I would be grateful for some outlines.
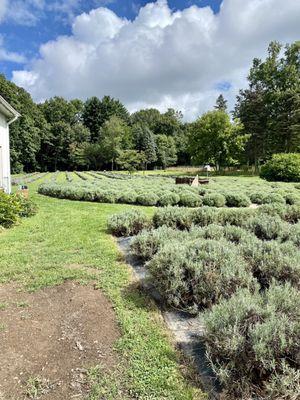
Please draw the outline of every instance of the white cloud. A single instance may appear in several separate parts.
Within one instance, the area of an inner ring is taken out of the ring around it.
[[[0,0],[0,22],[4,20],[5,16],[5,22],[12,22],[19,25],[28,26],[34,26],[43,19],[49,18],[49,13],[52,13],[51,18],[57,18],[65,22],[70,23],[75,18],[75,13],[79,11],[84,3],[84,0]]]
[[[245,84],[245,78],[251,62],[254,57],[264,56],[267,45],[272,40],[278,40],[284,43],[296,40],[300,37],[300,2],[293,0],[282,2],[275,0],[224,0],[220,12],[215,15],[209,7],[203,8],[192,6],[182,11],[172,12],[169,8],[166,0],[159,0],[141,8],[135,20],[130,21],[120,18],[111,11],[102,7],[78,16],[74,21],[72,35],[58,38],[41,46],[39,58],[33,61],[22,71],[13,71],[13,81],[31,92],[35,99],[42,100],[54,95],[62,95],[69,98],[78,97],[84,99],[93,95],[101,96],[108,94],[119,98],[132,110],[141,107],[155,106],[164,109],[171,106],[182,110],[187,118],[191,118],[208,109],[212,106],[219,92],[216,88],[220,82],[230,82],[231,87],[225,94],[232,105],[238,89]]]
[[[0,61],[6,61],[18,63],[23,63],[26,61],[25,57],[19,54],[14,52],[10,52],[5,49],[6,48],[0,47]]]
[[[19,25],[30,26],[34,26],[42,15],[42,12],[45,6],[45,0],[0,0],[0,22],[12,22]]]
[[[0,35],[0,61],[5,61],[17,63],[24,63],[26,62],[26,58],[22,55],[18,53],[14,52],[11,52],[6,49],[3,36]]]
[[[60,18],[65,22],[69,23],[70,22],[74,19],[76,11],[80,9],[82,1],[83,0],[64,0],[50,1],[48,0],[48,3],[46,8],[47,10],[55,13],[56,17]]]
[[[24,63],[26,62],[26,58],[21,54],[14,52],[12,52],[6,49],[3,35],[0,34],[0,61],[12,62],[17,63]],[[0,24],[1,24],[10,18],[10,12],[11,2],[10,4],[8,0],[0,0]],[[44,0],[30,0],[37,3]]]
[[[7,4],[8,4],[7,0],[0,0],[0,22],[2,21],[6,13],[7,9]]]
[[[77,40],[90,44],[97,45],[106,40],[113,39],[127,22],[126,20],[123,20],[117,17],[116,14],[107,8],[98,8],[98,9],[90,11],[90,14],[84,13],[76,18],[73,24],[73,33]],[[94,22],[91,25],[91,19]]]

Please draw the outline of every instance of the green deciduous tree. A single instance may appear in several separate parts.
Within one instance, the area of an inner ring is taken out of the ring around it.
[[[165,113],[160,113],[158,109],[149,109],[141,110],[131,115],[132,124],[138,124],[143,127],[147,126],[155,135],[161,134],[166,135],[170,135],[174,136],[181,130],[182,126],[182,113],[171,108]]]
[[[101,139],[99,143],[101,144],[106,162],[111,162],[111,168],[113,171],[115,161],[119,155],[122,148],[122,139],[126,130],[126,125],[123,120],[122,120],[116,116],[112,116],[108,121],[106,121],[101,129]]]
[[[100,170],[106,162],[106,158],[104,152],[103,146],[99,143],[91,143],[85,142],[87,143],[82,143],[73,150],[72,156],[75,164],[82,169],[87,168],[87,169]]]
[[[142,168],[142,167],[145,163],[145,154],[142,152],[135,150],[125,150],[121,151],[116,161],[117,165],[121,168],[120,169],[129,171],[129,173],[132,173],[137,170]]]
[[[242,134],[243,127],[239,121],[231,122],[229,116],[225,111],[209,111],[196,121],[190,128],[189,147],[193,163],[198,164],[211,163],[215,165],[219,168],[229,165],[235,164],[239,162],[239,158],[245,146],[245,144],[248,139],[247,135]]]
[[[161,117],[159,110],[152,108],[150,109],[143,109],[136,112],[131,115],[131,121],[132,125],[138,125],[143,127],[147,126],[154,134],[156,132],[157,124]]]
[[[81,111],[82,113],[83,104],[80,100],[76,99],[71,101],[68,101],[61,97],[54,97],[50,99],[39,105],[40,109],[41,109],[46,120],[49,124],[53,124],[59,122],[63,122],[67,123],[71,125],[76,123],[80,117]]]
[[[46,121],[42,113],[38,107],[33,101],[28,93],[23,89],[19,87],[5,78],[4,75],[0,75],[0,93],[22,116],[10,126],[11,165],[13,172],[20,172],[21,170],[30,171],[35,170],[39,168],[38,159],[38,155],[42,138],[46,135],[48,130]]]

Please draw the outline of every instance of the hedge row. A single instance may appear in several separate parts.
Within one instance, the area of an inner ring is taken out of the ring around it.
[[[186,185],[175,185],[174,181],[167,178],[139,178],[130,179],[124,175],[121,179],[110,178],[91,172],[85,174],[77,172],[76,173],[82,180],[62,183],[50,182],[42,184],[39,188],[39,193],[49,196],[74,200],[90,201],[110,203],[118,203],[135,204],[147,206],[161,206],[178,205],[188,207],[198,207],[202,206],[219,207],[249,207],[251,203],[259,205],[264,204],[300,204],[300,193],[295,187],[285,188],[280,188],[268,186],[261,189],[260,186],[252,188],[233,182],[232,189],[229,190],[226,185],[220,185],[213,182],[207,188],[199,187],[190,187]]]
[[[248,207],[251,203],[250,199],[245,195],[237,193],[228,193],[224,195],[216,193],[202,196],[187,189],[182,189],[177,193],[168,190],[157,192],[147,192],[139,193],[133,190],[127,188],[125,191],[108,189],[106,190],[99,189],[96,187],[79,185],[74,183],[70,184],[49,183],[45,183],[39,186],[38,192],[48,196],[73,200],[91,201],[107,203],[117,203],[136,204],[146,206],[159,206],[178,205],[186,207],[200,207],[202,204],[217,207],[224,207],[225,205],[229,207]],[[87,180],[88,178],[81,174],[79,175],[81,178]]]
[[[265,205],[257,209],[235,209],[225,208],[221,209],[210,207],[204,207],[192,209],[176,207],[169,207],[159,208],[154,214],[150,221],[145,214],[138,210],[114,215],[108,220],[108,229],[116,236],[129,236],[137,234],[135,223],[136,219],[145,221],[139,225],[139,230],[151,226],[157,228],[163,226],[181,230],[189,230],[194,226],[207,226],[211,224],[226,225],[231,225],[245,228],[254,232],[259,238],[269,240],[280,238],[284,241],[287,235],[292,236],[299,235],[299,233],[293,225],[300,221],[300,205],[289,206],[277,205]]]

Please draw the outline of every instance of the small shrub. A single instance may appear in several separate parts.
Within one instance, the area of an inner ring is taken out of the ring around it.
[[[137,210],[133,210],[119,214],[115,214],[111,216],[108,220],[108,230],[116,236],[129,236],[138,234],[142,230],[147,228],[150,226],[150,222],[145,214]]]
[[[97,196],[94,190],[86,188],[85,188],[82,193],[82,198],[81,196],[80,200],[89,201],[110,202],[106,200],[105,193],[102,192]],[[65,198],[66,197],[64,193],[62,191],[62,195],[61,198]]]
[[[170,192],[169,192],[162,195],[159,200],[159,205],[162,206],[173,206],[179,203],[180,199],[180,197],[178,194]]]
[[[279,216],[261,215],[252,219],[249,223],[250,228],[259,239],[264,240],[273,240],[279,238],[283,235],[286,228],[288,227],[284,223]]]
[[[118,196],[116,192],[111,190],[105,190],[103,191],[99,191],[95,192],[94,196],[94,200],[103,203],[114,203],[118,200]]]
[[[222,225],[232,225],[240,227],[242,227],[246,226],[248,221],[254,216],[256,215],[256,210],[248,208],[246,209],[240,208],[242,209],[225,209],[225,208],[218,211],[217,220],[218,223]]]
[[[292,226],[291,226],[288,239],[296,246],[300,249],[300,224],[299,222]]]
[[[264,196],[263,197],[263,204],[273,204],[271,203],[285,204],[285,200],[284,197],[277,193],[270,193]]]
[[[261,178],[271,181],[299,182],[300,182],[300,153],[281,153],[279,154],[274,154],[270,160],[266,162],[266,164],[262,166],[260,174]]]
[[[212,239],[216,240],[221,239],[224,235],[224,228],[220,225],[215,224],[211,224],[207,226],[203,228],[202,227],[203,234],[203,238],[208,239]]]
[[[290,282],[295,286],[299,286],[300,278],[300,259],[295,247],[291,242],[281,244],[277,241],[263,242],[257,239],[249,237],[239,245],[239,250],[243,257],[251,267],[254,275],[258,280],[262,289],[269,287],[273,279],[282,282]]]
[[[226,225],[245,226],[248,220],[256,214],[256,210],[252,209],[233,209],[223,208],[219,209],[205,206],[191,211],[191,219],[193,224],[200,226],[206,226],[210,224],[215,223],[221,225]]]
[[[131,243],[131,250],[133,254],[143,259],[144,260],[148,260],[152,258],[165,243],[171,240],[177,240],[183,237],[183,231],[181,231],[164,226],[157,229],[147,230],[141,231],[138,235],[134,237]]]
[[[8,228],[17,223],[20,217],[30,217],[36,214],[37,210],[37,206],[31,200],[26,198],[21,194],[7,194],[1,191],[0,192],[0,226],[3,228]]]
[[[286,212],[286,208],[283,204],[277,203],[274,203],[270,204],[265,204],[260,207],[259,207],[257,211],[259,215],[265,214],[271,216],[279,216],[283,219]]]
[[[21,207],[21,210],[19,214],[22,217],[29,217],[34,216],[37,212],[37,205],[31,200],[27,198],[20,194],[17,194],[16,197]]]
[[[206,189],[201,185],[196,188],[197,189],[197,193],[202,196],[203,196],[209,191]]]
[[[250,199],[252,203],[257,204],[263,204],[264,202],[265,194],[262,192],[255,192],[257,193],[253,193],[250,195]]]
[[[193,224],[200,226],[206,226],[210,224],[215,223],[218,221],[218,210],[214,208],[212,208],[205,206],[205,207],[194,210],[191,211],[191,217]]]
[[[164,225],[170,227],[174,229],[190,229],[192,222],[192,217],[191,210],[177,207],[173,207],[169,206],[170,207],[159,208],[155,213],[153,217],[153,222],[155,227],[157,228]]]
[[[297,205],[287,206],[285,209],[284,216],[283,214],[283,219],[288,222],[293,224],[299,222],[300,220],[300,206],[299,204],[295,204]]]
[[[18,221],[21,214],[23,210],[22,205],[20,199],[16,196],[7,194],[1,191],[0,192],[0,225],[4,227],[4,228],[8,228],[15,224]]]
[[[198,195],[191,192],[188,192],[180,194],[180,203],[182,206],[189,207],[197,207],[201,206],[202,202],[201,197]]]
[[[231,225],[226,225],[224,228],[224,233],[223,231],[224,236],[227,240],[236,244],[238,244],[245,240],[251,236],[246,230],[240,227]]]
[[[284,196],[286,203],[286,204],[291,205],[299,204],[300,202],[300,196],[296,193],[286,193]]]
[[[73,200],[78,200],[82,201],[84,199],[85,193],[85,189],[83,188],[76,188],[69,187],[64,190],[60,190],[60,198],[65,198]],[[93,194],[92,199],[93,201],[96,195],[96,194]],[[59,196],[55,196],[53,197],[57,197]]]
[[[168,303],[178,308],[184,309],[194,313],[198,311],[200,307],[209,307],[223,297],[228,298],[240,287],[248,287],[253,289],[256,286],[255,281],[249,272],[247,265],[239,254],[235,246],[223,241],[205,240],[200,239],[189,244],[177,242],[165,244],[148,263],[148,266],[154,282]]]
[[[158,203],[159,197],[154,193],[146,193],[138,195],[136,200],[138,204],[146,206],[154,206]]]
[[[226,202],[226,197],[219,193],[212,193],[210,194],[206,194],[203,198],[203,204],[207,206],[214,207],[224,207]]]
[[[272,285],[265,295],[261,296],[258,292],[252,293],[247,289],[240,290],[228,300],[223,300],[205,314],[207,352],[212,365],[225,389],[229,399],[235,398],[244,400],[252,398],[263,399],[269,398],[276,399],[285,398],[289,400],[296,399],[294,389],[299,390],[300,382],[292,382],[292,386],[285,392],[283,397],[268,397],[277,391],[281,394],[286,382],[297,375],[297,370],[299,366],[298,352],[297,348],[300,339],[299,318],[300,297],[299,292],[287,284],[283,286]],[[283,383],[279,387],[274,383],[279,381]]]
[[[133,191],[126,191],[121,194],[118,200],[118,202],[128,204],[135,204],[137,199],[137,194],[136,192],[132,190]]]
[[[226,205],[229,207],[248,207],[251,203],[249,197],[244,194],[238,193],[225,193],[226,201]]]
[[[266,389],[267,397],[271,399],[288,399],[293,400],[299,397],[300,391],[300,370],[290,367],[287,362],[283,361],[281,367],[280,373],[275,373],[270,377],[270,381],[266,382]]]

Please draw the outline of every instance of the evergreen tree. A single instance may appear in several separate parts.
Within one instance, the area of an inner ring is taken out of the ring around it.
[[[216,105],[213,107],[217,110],[222,111],[227,111],[227,99],[226,101],[222,94],[220,94],[217,99],[216,101]]]
[[[101,115],[101,111],[102,109],[100,100],[96,97],[92,97],[86,101],[84,105],[82,116],[82,120],[84,125],[85,126],[90,130],[91,136],[91,141],[96,143],[99,139],[100,131],[103,121]]]
[[[90,130],[91,134],[91,138],[92,142],[98,142],[101,138],[101,129],[105,123],[112,117],[115,116],[126,123],[130,123],[130,117],[129,113],[123,104],[118,100],[114,99],[109,96],[104,96],[101,101],[97,97],[93,97],[87,100],[84,106],[82,117],[83,122],[86,127]]]
[[[175,164],[177,160],[177,158],[175,142],[174,138],[172,136],[162,135],[156,135],[157,153],[157,164],[163,168],[164,169],[167,167]]]
[[[122,103],[117,99],[112,98],[109,96],[104,96],[101,101],[100,104],[100,120],[101,126],[113,116],[115,116],[127,124],[130,122],[130,115],[128,111]]]
[[[246,132],[251,135],[249,142],[250,148],[254,148],[254,158],[255,164],[269,157],[274,153],[283,152],[291,152],[298,151],[299,147],[299,139],[298,118],[300,87],[300,41],[285,47],[284,53],[282,56],[282,45],[276,42],[272,42],[269,46],[267,60],[254,59],[253,64],[248,77],[249,84],[249,88],[240,92],[235,109],[234,115],[240,118],[245,128]]]
[[[148,127],[148,126],[135,125],[133,128],[133,133],[136,143],[136,149],[143,152],[145,157],[145,161],[146,169],[149,164],[153,164],[157,160],[156,149],[155,137],[151,131]]]
[[[265,103],[264,97],[264,93],[261,89],[257,88],[255,90],[251,89],[241,90],[239,95],[237,97],[237,102],[235,107],[234,116],[240,118],[243,124],[243,129],[245,134],[249,133],[250,135],[245,149],[248,162],[255,165],[256,170],[258,170],[259,163],[266,158],[268,151],[268,136],[266,128],[268,113]]]
[[[296,152],[300,152],[300,92],[294,94],[293,100],[294,104],[293,110],[291,114],[291,121],[290,119],[291,124],[290,128],[292,133],[292,138],[291,145],[294,151]]]

